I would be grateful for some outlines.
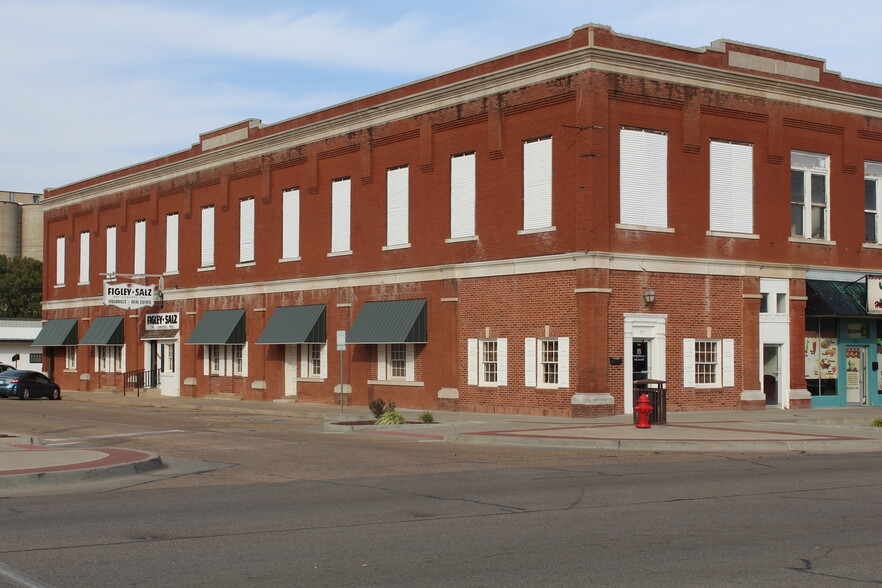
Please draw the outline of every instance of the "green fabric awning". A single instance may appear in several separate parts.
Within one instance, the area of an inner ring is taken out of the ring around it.
[[[427,343],[426,299],[412,300],[386,301],[380,302],[368,302],[364,304],[347,335],[347,343],[383,344],[388,343]]]
[[[74,346],[78,345],[78,338],[77,319],[52,319],[45,323],[32,344],[32,346]]]
[[[276,309],[267,324],[257,341],[257,344],[287,344],[310,343],[323,343],[327,341],[326,328],[326,316],[325,305],[307,305],[306,306],[280,307]]]
[[[111,316],[109,317],[98,317],[93,320],[91,325],[79,345],[124,345],[123,316]]]
[[[245,344],[246,340],[245,329],[245,309],[237,309],[233,310],[206,310],[188,339],[186,344],[201,344],[205,345],[224,344],[236,345]]]
[[[866,285],[865,281],[847,282],[816,280],[806,280],[807,298],[806,315],[811,316],[867,316],[866,305]]]

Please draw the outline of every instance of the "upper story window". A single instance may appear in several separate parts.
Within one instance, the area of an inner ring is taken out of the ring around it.
[[[450,187],[450,239],[464,239],[476,236],[475,214],[476,196],[476,170],[475,153],[474,152],[451,156],[450,161],[451,166]]]
[[[387,170],[387,234],[386,243],[387,247],[406,246],[409,240],[408,222],[409,212],[409,169],[406,165]]]
[[[331,242],[331,253],[350,253],[350,217],[351,183],[350,178],[343,178],[332,181],[332,219]]]
[[[523,149],[523,231],[529,231],[552,228],[552,137],[546,137],[524,141]]]
[[[255,201],[254,197],[243,198],[239,200],[240,208],[239,254],[239,263],[246,263],[254,261],[255,232],[254,233],[255,219]]]
[[[133,273],[138,274],[146,274],[146,221],[142,219],[135,222],[135,226],[134,269]]]
[[[793,151],[791,155],[791,236],[819,240],[829,240],[829,156]]]
[[[214,206],[206,206],[201,209],[201,254],[200,267],[205,268],[213,267],[215,262],[214,257],[214,241],[215,237],[214,216]]]
[[[300,255],[299,247],[300,233],[300,190],[294,187],[293,189],[285,190],[282,195],[282,259],[297,259]]]
[[[169,213],[166,217],[166,259],[165,272],[170,274],[179,272],[179,217],[178,213]]]
[[[60,236],[56,238],[56,253],[55,258],[56,268],[56,275],[55,286],[63,286],[65,282],[65,236]]]
[[[736,233],[753,233],[753,149],[752,145],[713,140],[710,144],[710,209],[709,230],[714,231]]]
[[[90,235],[89,231],[84,231],[80,233],[80,248],[79,271],[79,284],[89,284],[90,262]]]
[[[106,226],[105,233],[105,272],[108,274],[116,274],[117,229],[116,225]]]
[[[882,218],[879,213],[879,197],[882,196],[882,163],[866,161],[865,164],[865,177],[864,186],[865,234],[864,241],[868,243],[882,243]]]
[[[622,128],[620,132],[620,223],[626,225],[659,228],[667,228],[667,136],[664,132],[642,129]]]

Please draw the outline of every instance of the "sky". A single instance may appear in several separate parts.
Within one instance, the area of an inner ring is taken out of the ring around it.
[[[847,77],[882,84],[882,36],[878,32],[882,3],[878,0],[841,0],[833,5],[827,0],[738,0],[538,0],[378,0],[305,2],[294,0],[0,0],[0,190],[39,192],[188,148],[205,132],[253,117],[268,124],[568,35],[576,27],[589,23],[605,24],[618,33],[700,48],[718,39],[731,39],[826,59],[827,68]]]

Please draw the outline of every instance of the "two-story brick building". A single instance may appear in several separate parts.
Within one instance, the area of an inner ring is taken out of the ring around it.
[[[65,388],[122,387],[123,372],[156,368],[162,394],[196,396],[224,393],[251,399],[291,399],[364,405],[373,397],[396,400],[399,406],[580,416],[632,411],[632,383],[645,377],[667,381],[669,410],[824,406],[882,402],[877,342],[882,333],[866,293],[879,294],[874,274],[882,272],[882,228],[877,200],[882,173],[882,87],[841,77],[815,58],[724,40],[696,50],[623,35],[591,24],[563,38],[275,124],[249,120],[204,134],[187,150],[45,192],[46,265],[44,327],[40,337],[50,370]],[[103,305],[102,284],[107,277],[116,282],[156,285],[163,304],[132,310]],[[348,346],[342,357],[334,344],[337,331],[347,331]]]

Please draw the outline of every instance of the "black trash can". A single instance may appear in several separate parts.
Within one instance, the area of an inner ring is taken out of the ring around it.
[[[666,424],[666,394],[665,381],[648,379],[634,381],[633,396],[633,406],[636,407],[639,397],[644,393],[648,395],[650,405],[653,409],[649,414],[649,420],[650,424]],[[635,410],[633,417],[633,421],[637,424],[638,414]]]

